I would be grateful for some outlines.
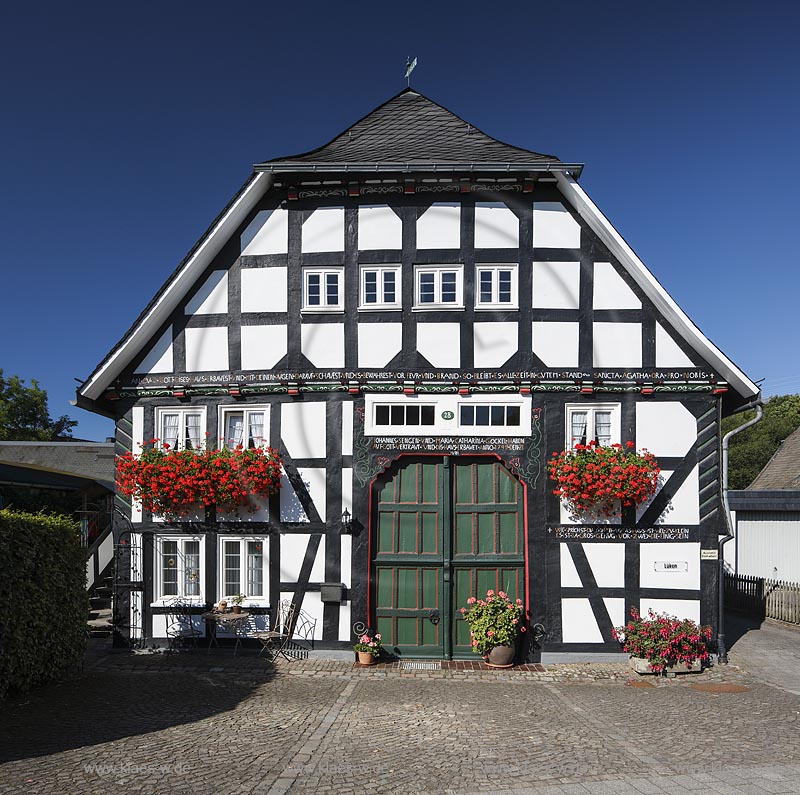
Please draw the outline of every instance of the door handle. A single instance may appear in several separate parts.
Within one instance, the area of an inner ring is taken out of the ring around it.
[[[440,619],[440,614],[438,609],[432,609],[430,612],[428,617],[431,623],[435,625],[439,623]]]

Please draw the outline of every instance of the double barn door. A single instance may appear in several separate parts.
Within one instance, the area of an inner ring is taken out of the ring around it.
[[[374,623],[385,644],[403,657],[447,658],[472,658],[469,629],[460,612],[470,596],[483,597],[488,589],[503,590],[513,599],[524,596],[523,486],[494,458],[433,457],[405,462],[375,486],[374,503],[372,579],[374,584]]]

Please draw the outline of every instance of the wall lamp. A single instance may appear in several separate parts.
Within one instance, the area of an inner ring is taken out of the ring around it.
[[[352,535],[352,518],[349,511],[346,507],[342,514],[341,519],[341,530],[342,534],[347,535]]]

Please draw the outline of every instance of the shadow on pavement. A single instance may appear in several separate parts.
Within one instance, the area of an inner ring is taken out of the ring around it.
[[[759,629],[763,623],[761,619],[736,612],[726,611],[724,628],[725,632],[725,641],[728,650],[731,650],[735,643],[750,631]]]

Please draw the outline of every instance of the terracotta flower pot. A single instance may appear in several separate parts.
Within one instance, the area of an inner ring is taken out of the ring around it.
[[[375,656],[372,652],[357,651],[359,665],[370,666],[375,663]]]
[[[515,647],[512,645],[505,645],[503,646],[496,646],[491,649],[488,655],[487,662],[487,666],[498,668],[508,668],[513,667],[513,661],[515,653]]]
[[[233,613],[236,614],[240,614],[241,612],[241,605],[234,605],[233,608]]]

